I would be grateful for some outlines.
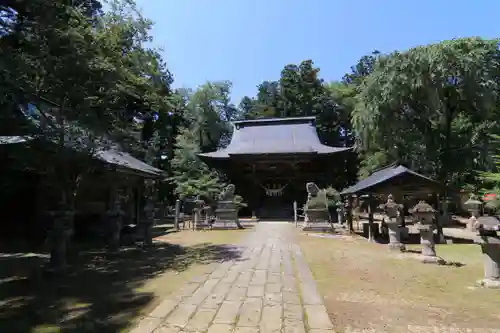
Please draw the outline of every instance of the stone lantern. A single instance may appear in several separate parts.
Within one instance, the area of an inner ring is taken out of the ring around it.
[[[423,263],[428,263],[443,264],[444,260],[436,255],[433,231],[435,227],[433,220],[434,220],[434,215],[436,211],[429,204],[424,201],[421,201],[408,211],[417,219],[416,226],[420,234],[420,242],[422,246],[421,256],[420,258]]]
[[[477,284],[482,287],[500,289],[500,238],[497,233],[499,227],[498,220],[492,216],[487,218],[481,217],[477,224],[477,235],[474,240],[476,244],[480,244],[484,259],[483,266],[484,264],[484,278],[478,281]]]
[[[398,218],[400,215],[403,207],[401,204],[397,204],[394,200],[392,194],[389,194],[388,198],[386,203],[382,205],[386,216],[386,224],[388,229],[389,241],[388,245],[390,250],[394,250],[405,251],[405,245],[401,243],[401,226]]]
[[[197,230],[197,229],[201,222],[202,214],[205,204],[204,200],[200,199],[200,198],[199,194],[194,200],[193,217],[193,227],[192,225],[193,230]]]
[[[479,200],[473,195],[471,195],[471,196],[464,204],[467,208],[471,215],[467,225],[468,230],[473,231],[474,231],[476,223],[477,223],[477,219],[480,215],[481,210],[483,203]]]

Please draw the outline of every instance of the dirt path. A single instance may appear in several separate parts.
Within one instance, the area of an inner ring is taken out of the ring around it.
[[[185,284],[179,292],[166,299],[133,329],[132,333],[205,332],[212,333],[238,332],[253,333],[303,333],[307,332],[314,333],[333,332],[333,327],[321,298],[317,291],[316,284],[297,244],[294,235],[294,228],[290,223],[261,223],[256,226],[255,231],[249,234],[241,245],[242,258],[221,262],[211,273],[200,276]]]

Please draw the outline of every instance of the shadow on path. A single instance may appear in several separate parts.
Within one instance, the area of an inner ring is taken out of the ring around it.
[[[120,332],[138,315],[139,311],[152,302],[155,294],[137,291],[145,282],[169,270],[182,271],[193,265],[202,265],[225,260],[238,260],[241,256],[240,248],[228,245],[215,245],[206,243],[187,247],[165,243],[156,243],[154,248],[148,251],[133,247],[124,247],[119,253],[113,254],[107,253],[105,249],[89,249],[81,250],[78,256],[64,274],[55,276],[43,272],[40,268],[47,260],[46,256],[29,256],[20,254],[0,256],[0,332],[17,333],[40,332]]]

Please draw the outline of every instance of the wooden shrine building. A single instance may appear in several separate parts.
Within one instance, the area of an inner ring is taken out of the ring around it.
[[[315,122],[315,117],[296,118],[284,118],[238,121],[234,122],[234,131],[229,145],[225,148],[214,152],[198,154],[206,163],[225,172],[232,183],[236,185],[236,189],[248,204],[248,214],[253,213],[260,218],[287,218],[293,216],[293,201],[303,204],[306,199],[305,183],[314,182],[321,187],[332,186],[340,186],[337,170],[346,168],[346,156],[340,153],[352,150],[348,147],[332,147],[322,144],[316,131]]]

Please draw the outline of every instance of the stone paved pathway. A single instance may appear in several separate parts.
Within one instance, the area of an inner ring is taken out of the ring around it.
[[[260,223],[242,244],[242,259],[222,262],[209,274],[198,277],[185,285],[178,293],[165,300],[133,329],[131,333],[169,333],[196,332],[219,333],[318,333],[333,332],[333,327],[321,298],[310,270],[302,255],[299,247],[294,240],[294,226],[288,223]]]

